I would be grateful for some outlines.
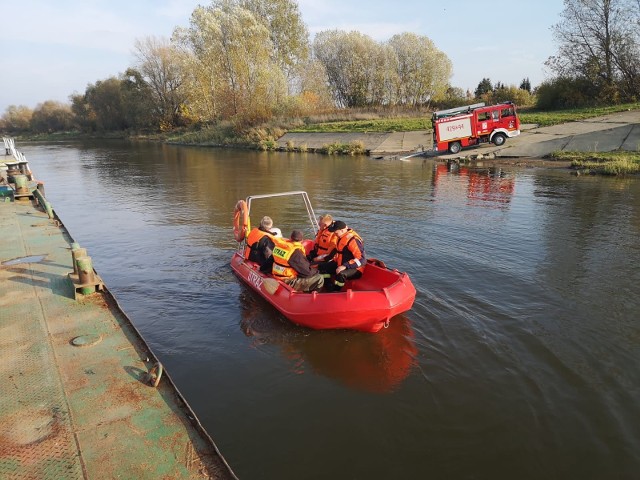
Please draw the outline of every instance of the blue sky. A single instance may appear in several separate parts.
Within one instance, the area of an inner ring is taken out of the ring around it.
[[[119,74],[133,64],[133,46],[136,38],[170,36],[175,27],[188,25],[190,14],[198,4],[208,5],[207,1],[183,0],[12,0],[3,3],[0,32],[3,71],[0,82],[0,115],[11,105],[25,105],[31,108],[46,100],[67,101],[72,92],[83,93],[88,84]],[[484,77],[507,84],[518,84],[527,76],[534,87],[547,78],[543,62],[557,51],[557,47],[552,38],[550,27],[558,22],[562,6],[562,0],[540,0],[536,2],[483,2],[479,0],[434,1],[430,0],[298,0],[300,10],[312,36],[319,31],[330,29],[357,30],[379,41],[386,40],[396,33],[409,32],[427,36],[452,60],[453,68],[452,85],[473,91]]]

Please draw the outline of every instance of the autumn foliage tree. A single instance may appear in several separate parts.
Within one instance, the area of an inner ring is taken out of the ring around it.
[[[427,105],[435,96],[444,94],[452,73],[451,63],[444,53],[438,50],[429,38],[409,33],[405,33],[394,36],[387,42],[379,43],[359,32],[353,31],[328,30],[317,34],[313,44],[313,54],[325,68],[330,89],[337,104],[344,107],[358,107],[380,105]]]
[[[198,85],[193,90],[206,93],[209,98],[209,108],[200,110],[201,114],[211,113],[215,116],[206,120],[215,120],[219,118],[231,118],[243,122],[253,122],[268,118],[274,106],[286,93],[286,81],[272,54],[273,50],[269,30],[249,11],[229,1],[207,7],[197,7],[192,14],[189,28],[176,31],[174,38],[191,57],[191,63],[196,66],[192,80]]]
[[[73,127],[74,121],[73,114],[69,105],[50,100],[37,105],[33,112],[30,123],[32,131],[38,133],[47,133],[63,131],[70,131]]]
[[[17,105],[9,105],[0,119],[0,129],[13,133],[27,132],[30,128],[32,115],[33,115],[33,110],[23,105],[15,106]]]
[[[415,106],[429,104],[431,100],[445,93],[452,73],[452,63],[444,53],[437,49],[432,40],[425,36],[420,36],[413,33],[403,33],[394,36],[386,43],[392,50],[390,69],[390,74],[394,80],[393,84],[394,92],[391,98],[395,104]]]

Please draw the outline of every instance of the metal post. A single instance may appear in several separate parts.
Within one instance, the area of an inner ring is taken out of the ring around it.
[[[87,295],[95,292],[95,285],[89,285],[94,283],[95,279],[94,274],[91,257],[87,256],[82,257],[76,257],[76,265],[78,270],[79,280],[81,284],[86,284],[89,286],[84,286],[80,289],[82,294]]]
[[[79,244],[75,243],[73,244],[72,245],[72,251],[71,249],[73,263],[74,273],[74,274],[78,274],[78,269],[76,263],[77,259],[81,257],[86,257],[87,253],[86,249],[82,248],[80,248]],[[75,244],[76,248],[73,248]]]

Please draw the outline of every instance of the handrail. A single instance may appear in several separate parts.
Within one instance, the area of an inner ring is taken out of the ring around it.
[[[318,232],[319,228],[315,214],[307,193],[306,191],[289,191],[285,192],[266,194],[253,195],[246,197],[247,209],[250,217],[251,205],[252,200],[285,196],[300,195],[302,196],[304,201],[308,216],[315,235]]]

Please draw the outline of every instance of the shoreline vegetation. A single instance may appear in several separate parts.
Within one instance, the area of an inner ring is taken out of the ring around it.
[[[573,169],[576,175],[603,175],[612,176],[635,175],[640,174],[640,152],[615,151],[611,152],[573,152],[561,151],[552,153],[550,158],[557,161],[570,162],[570,168]]]
[[[347,112],[334,115],[335,119],[327,118],[282,121],[250,129],[239,135],[231,123],[220,122],[216,125],[207,125],[145,135],[115,132],[89,135],[78,132],[65,132],[17,137],[21,140],[34,141],[58,141],[100,139],[125,139],[161,142],[171,144],[210,147],[257,149],[267,151],[279,150],[277,139],[288,132],[327,133],[381,133],[407,131],[431,130],[430,112],[426,112],[418,118],[414,116],[381,118],[379,114],[372,114]],[[571,167],[578,174],[624,175],[640,173],[640,152],[615,151],[611,152],[555,152],[547,158],[558,161],[571,162]],[[640,102],[602,107],[546,111],[529,108],[520,108],[518,113],[522,124],[536,124],[541,127],[582,120],[623,111],[640,109]],[[326,144],[313,152],[326,154],[359,155],[367,153],[362,142],[336,143]],[[310,151],[306,145],[296,145],[289,142],[280,150],[303,153]],[[353,119],[348,116],[358,117]]]

